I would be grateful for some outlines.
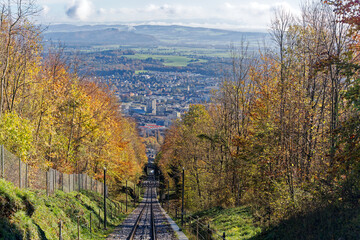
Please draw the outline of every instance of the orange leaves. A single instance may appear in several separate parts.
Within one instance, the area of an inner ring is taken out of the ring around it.
[[[56,52],[50,52],[43,62],[36,62],[30,66],[37,66],[27,76],[26,89],[21,92],[26,94],[26,98],[20,94],[16,99],[14,106],[17,110],[22,106],[21,116],[30,121],[34,143],[34,147],[31,153],[31,157],[38,166],[48,165],[66,173],[83,172],[101,179],[103,167],[107,167],[111,184],[117,181],[134,178],[141,174],[142,168],[146,161],[145,148],[137,134],[136,125],[128,119],[122,117],[119,111],[119,104],[114,94],[105,87],[100,87],[93,81],[79,79],[77,75],[70,72],[68,67],[63,59],[61,50]]]

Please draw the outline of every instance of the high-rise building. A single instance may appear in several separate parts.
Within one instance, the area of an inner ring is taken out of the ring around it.
[[[148,101],[147,108],[147,112],[153,115],[156,115],[157,111],[156,113],[157,102],[156,99],[151,99]]]

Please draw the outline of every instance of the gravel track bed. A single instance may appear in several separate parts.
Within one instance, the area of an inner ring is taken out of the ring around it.
[[[157,239],[160,240],[164,240],[162,239],[171,240],[177,240],[177,238],[176,238],[173,230],[165,217],[162,213],[160,207],[160,205],[158,201],[155,202],[153,206],[153,211],[155,216],[155,220]]]
[[[141,211],[147,202],[151,203],[150,194],[147,188],[146,194],[142,203],[140,203],[139,207],[135,209],[113,233],[106,239],[111,240],[119,240],[117,239],[125,240],[128,238],[135,223]],[[153,209],[155,221],[157,240],[175,240],[177,239],[170,225],[161,211],[159,203],[155,197],[155,190],[153,190],[154,194],[153,202]],[[150,218],[150,204],[148,204],[140,220],[134,239],[139,240],[150,240],[150,233],[151,229]]]

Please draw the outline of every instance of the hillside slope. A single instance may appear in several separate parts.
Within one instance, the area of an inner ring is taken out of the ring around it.
[[[216,207],[203,211],[197,212],[191,215],[191,219],[195,219],[199,217],[199,219],[206,227],[208,223],[212,230],[216,231],[219,236],[224,232],[226,233],[226,239],[233,240],[286,240],[290,239],[295,240],[307,240],[311,239],[326,240],[330,240],[334,239],[339,240],[355,240],[359,239],[360,233],[360,208],[356,206],[352,206],[340,204],[332,204],[320,209],[316,209],[309,214],[299,215],[290,218],[272,226],[267,229],[260,229],[260,225],[257,221],[255,216],[248,207],[227,208]],[[186,232],[190,235],[196,235],[196,224],[193,220],[190,224],[187,222]],[[204,234],[204,229],[200,229],[200,234]],[[192,229],[189,229],[189,224]]]
[[[59,239],[59,229],[58,224],[61,219],[63,223],[62,233],[64,239],[76,239],[78,234],[77,229],[77,222],[79,217],[81,239],[91,239],[90,229],[89,231],[90,213],[92,216],[93,239],[103,238],[108,233],[126,217],[126,214],[120,213],[120,208],[116,209],[115,204],[120,207],[119,202],[107,201],[108,217],[107,215],[108,225],[108,231],[103,231],[103,199],[101,195],[93,192],[77,192],[65,193],[58,190],[54,196],[47,197],[43,191],[38,191],[34,192],[16,187],[11,183],[0,179],[0,239],[12,240],[19,239],[29,239],[33,240],[42,239]]]

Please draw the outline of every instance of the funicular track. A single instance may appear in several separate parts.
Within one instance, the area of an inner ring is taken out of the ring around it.
[[[160,205],[157,199],[156,189],[159,184],[155,179],[155,175],[149,175],[147,180],[142,182],[142,186],[143,186],[145,190],[142,201],[138,207],[133,211],[113,233],[108,236],[107,240],[153,240],[157,239],[166,240],[174,240],[178,239],[164,214],[163,210]]]
[[[154,186],[154,181],[149,180],[145,184],[147,187],[146,193],[143,198],[147,199],[143,202],[144,205],[141,210],[129,235],[127,239],[128,240],[143,239],[147,239],[156,240],[157,238],[156,233],[155,216],[153,208],[154,200],[156,196]]]

